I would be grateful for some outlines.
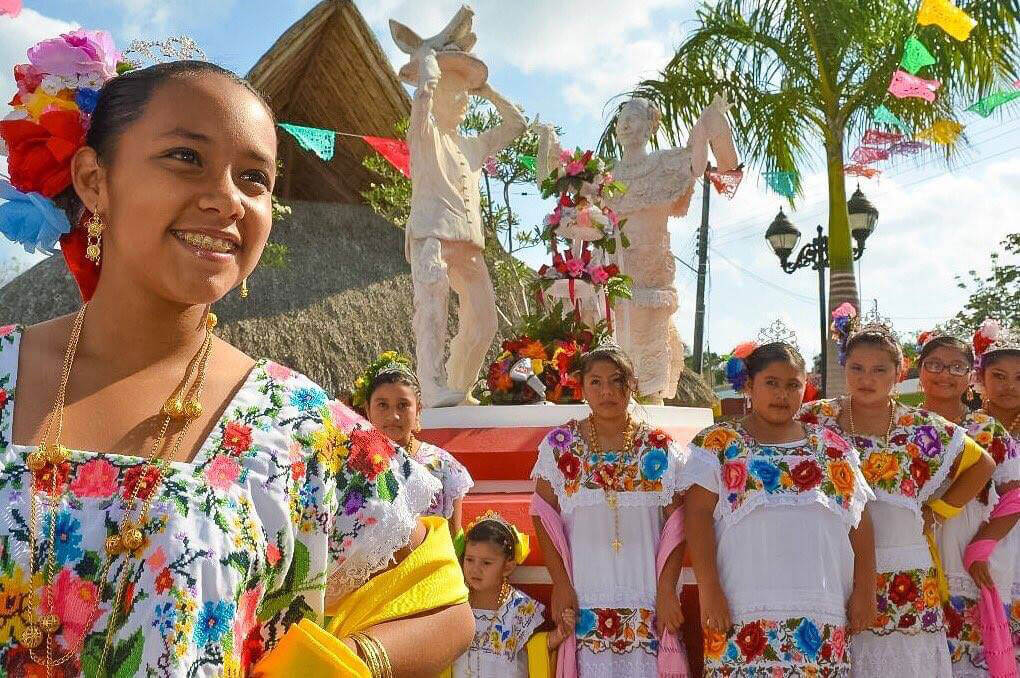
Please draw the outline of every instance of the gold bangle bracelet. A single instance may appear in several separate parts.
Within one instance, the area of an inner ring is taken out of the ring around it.
[[[369,646],[371,646],[377,662],[379,671],[378,678],[393,678],[392,667],[386,649],[379,640],[368,634],[360,634]]]
[[[374,653],[374,648],[371,648],[365,640],[363,634],[356,633],[350,636],[370,673],[375,678],[378,674],[378,669],[377,660]]]

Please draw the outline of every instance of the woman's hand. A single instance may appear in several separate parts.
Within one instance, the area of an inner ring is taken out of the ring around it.
[[[660,587],[656,602],[656,625],[660,639],[666,631],[674,634],[679,632],[684,621],[684,617],[680,600],[675,590],[668,590]]]
[[[934,529],[941,526],[943,522],[943,518],[935,513],[926,503],[922,508],[923,528],[923,532],[926,534],[933,533]]]
[[[847,603],[847,616],[851,635],[872,628],[878,616],[877,601],[874,591],[868,588],[855,586]]]
[[[558,625],[563,621],[565,612],[569,611],[576,615],[578,608],[577,596],[573,587],[569,585],[558,585],[554,584],[553,586],[550,604],[551,610],[551,618],[556,621]]]
[[[717,586],[698,586],[702,628],[722,634],[727,633],[731,625],[731,618],[727,600],[721,587]]]
[[[995,584],[990,572],[988,561],[975,561],[970,567],[968,571],[975,583],[980,588],[994,588]]]

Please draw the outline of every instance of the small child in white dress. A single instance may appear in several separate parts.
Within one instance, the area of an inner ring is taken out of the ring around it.
[[[544,605],[509,584],[509,577],[518,564],[523,562],[529,551],[529,537],[492,510],[487,511],[469,526],[465,537],[462,563],[476,625],[475,637],[468,651],[457,659],[448,675],[452,678],[543,678],[551,676],[549,656],[575,628],[575,614],[573,610],[566,610],[554,629],[546,633],[536,633],[544,622]]]

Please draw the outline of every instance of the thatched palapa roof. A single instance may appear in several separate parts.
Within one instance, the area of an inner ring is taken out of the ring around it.
[[[267,97],[279,121],[355,134],[391,137],[397,122],[410,114],[410,100],[378,41],[352,0],[323,0],[286,31],[252,68],[247,77]],[[350,203],[362,203],[361,193],[374,178],[361,164],[362,158],[373,151],[360,139],[338,135],[334,157],[329,163],[300,148],[292,137],[280,132],[280,155],[284,163],[284,171],[277,192],[279,198]]]

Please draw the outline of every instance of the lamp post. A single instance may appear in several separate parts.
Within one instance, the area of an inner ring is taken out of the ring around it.
[[[817,226],[817,235],[813,240],[804,245],[791,262],[790,258],[800,240],[801,232],[795,227],[781,210],[766,230],[765,239],[779,259],[782,270],[789,274],[809,266],[818,273],[822,375],[822,395],[826,392],[825,368],[828,340],[828,326],[826,310],[825,271],[829,266],[828,253],[828,236],[824,234],[822,226]],[[850,230],[855,243],[852,259],[857,260],[863,255],[866,240],[874,230],[879,212],[866,198],[858,186],[847,204]]]

